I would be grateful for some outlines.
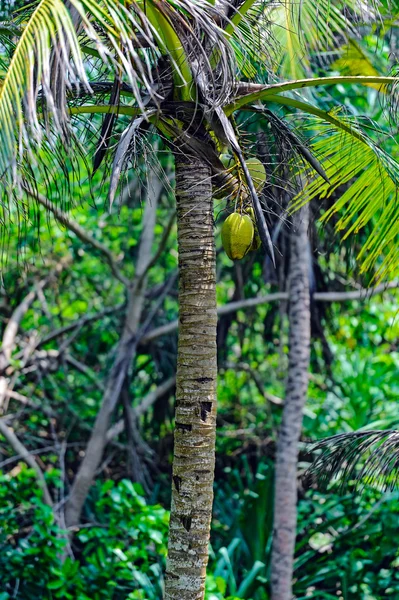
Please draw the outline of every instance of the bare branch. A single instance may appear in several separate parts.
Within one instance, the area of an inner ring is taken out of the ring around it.
[[[115,306],[107,307],[101,311],[97,313],[90,315],[86,315],[81,318],[53,331],[43,338],[36,343],[36,348],[38,348],[76,328],[80,328],[86,325],[91,322],[98,320],[107,315],[113,314],[118,312],[124,309],[126,305],[124,302]]]
[[[34,289],[28,293],[12,314],[6,327],[3,334],[2,345],[0,352],[0,411],[4,411],[4,404],[5,396],[8,386],[8,381],[5,375],[5,370],[9,364],[15,343],[15,339],[22,319],[37,296],[38,291],[42,290],[52,277],[54,273],[50,273],[48,276],[36,284]],[[55,274],[61,272],[67,262],[63,260],[56,265],[55,270]]]
[[[65,356],[66,361],[78,371],[82,373],[88,379],[94,383],[94,384],[99,390],[104,391],[104,387],[100,380],[99,382],[98,374],[93,371],[86,365],[82,363],[69,354]]]
[[[321,302],[341,302],[357,300],[367,300],[373,296],[377,295],[391,289],[397,289],[399,286],[399,281],[393,281],[378,285],[374,288],[366,289],[368,288],[361,288],[357,290],[348,292],[318,292],[313,295],[314,299]]]
[[[18,438],[10,427],[9,428],[1,418],[0,420],[0,432],[6,439],[14,450],[26,463],[30,467],[35,471],[37,481],[43,492],[43,498],[45,503],[53,509],[53,502],[50,494],[42,471],[31,454]]]
[[[147,264],[145,268],[145,272],[148,272],[156,263],[164,250],[172,228],[176,217],[175,211],[171,216],[167,225],[163,233],[162,239],[161,239],[157,250],[155,254]]]
[[[373,296],[384,292],[390,290],[399,288],[399,281],[388,282],[369,289],[363,288],[358,290],[347,292],[317,292],[312,295],[315,301],[332,303],[333,302],[341,302],[357,300],[367,300]],[[238,310],[245,310],[275,301],[285,301],[289,300],[289,294],[286,292],[277,292],[266,295],[232,302],[225,305],[218,307],[218,316],[229,314]],[[149,331],[141,340],[141,344],[146,344],[160,337],[173,332],[178,329],[178,319]]]
[[[158,338],[173,332],[178,329],[178,319],[175,320],[162,326],[155,328],[142,337],[140,341],[140,344],[144,345]]]
[[[148,180],[148,188],[149,196],[147,199],[147,204],[153,202],[155,210],[150,211],[148,210],[144,212],[143,221],[143,228],[141,236],[135,275],[135,284],[139,285],[153,263],[151,257],[152,246],[154,239],[154,229],[156,221],[156,206],[158,205],[158,201],[163,189],[163,184],[159,178],[151,170]]]
[[[248,364],[242,362],[236,363],[228,362],[225,366],[226,368],[234,370],[241,370],[246,372],[250,375],[254,382],[259,392],[264,398],[264,399],[273,404],[279,406],[283,406],[283,400],[275,395],[268,392],[264,389],[264,385],[256,370],[251,368]]]
[[[54,417],[56,414],[51,408],[43,406],[43,403],[40,404],[32,401],[31,399],[26,397],[26,396],[14,391],[15,390],[7,389],[5,393],[6,397],[13,399],[19,402],[24,405],[36,410],[41,410],[45,414],[50,417]]]
[[[29,292],[13,312],[4,331],[0,359],[0,369],[2,372],[9,363],[20,323],[23,317],[29,309],[32,303],[36,299],[38,289],[43,288],[48,279],[46,279],[37,284],[36,288]]]
[[[128,303],[123,331],[118,346],[115,359],[113,363],[103,395],[101,406],[97,414],[95,423],[86,450],[84,458],[79,468],[72,486],[70,494],[65,506],[65,523],[67,528],[73,527],[79,522],[82,508],[101,460],[104,449],[107,443],[107,433],[111,417],[119,400],[123,386],[136,353],[138,334],[144,306],[147,281],[142,271],[148,263],[154,237],[154,229],[156,221],[156,213],[159,196],[162,188],[154,182],[154,187],[159,191],[146,201],[143,219],[143,230],[140,242],[136,273],[132,282],[128,287]],[[148,191],[153,191],[150,185]]]

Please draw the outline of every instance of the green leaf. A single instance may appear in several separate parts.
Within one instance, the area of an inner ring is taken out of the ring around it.
[[[372,224],[372,229],[357,258],[361,261],[363,273],[376,267],[375,279],[392,279],[397,275],[399,264],[399,206],[397,200],[397,191],[399,184],[399,164],[386,152],[374,144],[369,136],[365,135],[355,122],[338,115],[334,117],[334,126],[339,121],[341,130],[337,127],[332,128],[328,123],[319,121],[309,124],[309,129],[318,134],[311,143],[311,148],[325,169],[331,185],[317,177],[307,182],[294,201],[297,207],[315,198],[320,199],[328,197],[343,184],[347,186],[335,203],[323,216],[324,221],[337,213],[341,215],[337,224],[337,228],[344,231],[344,239],[357,233],[368,224]]]
[[[53,580],[55,581],[50,581],[47,585],[48,589],[55,590],[57,590],[61,588],[65,585],[65,582],[62,580]]]
[[[398,78],[394,77],[378,76],[332,76],[330,77],[318,77],[307,79],[300,79],[293,81],[288,81],[267,86],[259,84],[243,84],[244,93],[233,102],[225,107],[225,112],[227,116],[238,109],[257,102],[271,100],[272,96],[274,102],[278,102],[277,95],[283,93],[291,91],[297,91],[305,88],[314,87],[322,87],[343,84],[347,85],[352,84],[367,85],[374,84],[378,86],[381,91],[386,91],[388,85],[395,86],[398,82]],[[281,101],[282,104],[285,100],[292,100],[285,97]]]
[[[250,571],[242,582],[238,589],[237,594],[238,598],[247,598],[253,584],[256,578],[265,568],[265,564],[260,561],[255,561],[255,562]]]

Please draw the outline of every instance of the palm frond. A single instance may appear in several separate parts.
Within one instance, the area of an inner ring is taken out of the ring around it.
[[[335,114],[334,118],[342,122],[349,130],[340,129],[320,120],[311,120],[306,127],[314,136],[310,143],[310,148],[322,164],[328,177],[330,185],[319,176],[309,180],[294,200],[294,205],[299,206],[311,200],[327,198],[338,191],[341,186],[345,186],[339,198],[323,216],[324,221],[328,219],[334,214],[340,215],[336,228],[344,231],[344,239],[357,233],[369,223],[373,226],[371,233],[364,244],[358,258],[361,262],[363,272],[376,268],[375,279],[392,278],[397,274],[399,266],[399,249],[398,245],[399,227],[399,205],[397,196],[399,187],[399,163],[387,152],[376,144],[370,135],[360,128],[359,123],[342,115]],[[372,126],[369,133],[377,134]],[[395,144],[392,140],[395,153]]]
[[[46,136],[51,143],[49,121],[54,135],[64,135],[65,129],[62,108],[57,95],[59,88],[90,90],[90,80],[101,78],[106,73],[112,80],[119,73],[122,83],[129,84],[136,107],[145,112],[146,97],[150,96],[155,104],[162,98],[153,76],[154,58],[167,54],[175,72],[180,74],[180,84],[189,77],[189,71],[200,72],[212,85],[211,102],[217,104],[230,95],[233,86],[234,54],[223,31],[217,24],[218,9],[210,3],[201,2],[154,0],[126,3],[122,0],[71,0],[67,4],[61,0],[42,0],[30,8],[29,19],[23,28],[9,64],[5,79],[0,89],[0,177],[12,187],[17,179],[17,166],[27,160],[33,161],[37,150]],[[203,46],[215,47],[218,51],[218,69],[207,60]],[[174,36],[169,45],[164,26],[170,24],[169,35],[173,29]],[[83,48],[89,48],[93,56],[88,57]],[[146,7],[151,8],[150,15],[146,14]]]
[[[382,74],[375,66],[372,58],[360,44],[360,43],[353,39],[349,39],[346,45],[341,48],[339,58],[333,62],[330,66],[331,69],[337,71],[342,75],[367,76],[377,76]]]
[[[50,44],[57,34],[61,42],[61,52],[66,52],[66,39],[76,36],[70,14],[61,0],[42,0],[32,15],[30,20],[23,31],[21,37],[13,55],[4,80],[0,89],[0,141],[2,148],[0,155],[0,176],[4,176],[11,167],[14,180],[17,157],[21,160],[24,147],[32,136],[36,140],[40,140],[42,133],[38,120],[37,109],[37,100],[40,82],[45,89],[50,89]],[[83,64],[79,54],[75,52],[76,44],[72,43],[71,48],[74,60],[75,77],[80,79],[88,86]],[[44,33],[42,25],[45,21],[46,25]],[[35,63],[38,58],[39,64]]]
[[[139,134],[139,129],[143,122],[157,112],[153,109],[145,114],[137,117],[131,123],[122,134],[121,138],[117,147],[113,163],[109,187],[109,202],[112,207],[120,178],[126,164],[130,159],[132,155],[136,155],[135,147],[137,144],[137,137]]]
[[[41,145],[44,136],[49,137],[48,119],[52,119],[54,135],[65,133],[63,125],[60,121],[60,112],[55,102],[56,88],[60,83],[60,77],[69,89],[72,84],[90,89],[86,68],[80,47],[76,26],[66,5],[62,0],[41,0],[35,9],[23,30],[8,67],[6,76],[0,91],[0,174],[6,183],[13,185],[17,179],[17,164],[23,164],[29,157],[33,162],[35,150]],[[113,9],[112,20],[107,8],[108,0],[100,4],[91,0],[85,0],[81,3],[75,0],[71,0],[71,5],[78,13],[80,24],[86,34],[97,46],[106,61],[115,59],[109,48],[121,52],[116,41],[128,36],[127,19],[124,11],[120,10],[118,15]],[[137,89],[137,78],[131,66],[127,71],[131,85]],[[100,35],[93,26],[90,20],[90,14],[95,16],[96,21],[105,33]],[[52,67],[55,57],[57,61],[56,83]],[[47,114],[47,123],[42,119]],[[126,18],[123,26],[122,21],[122,16]]]
[[[280,75],[294,79],[301,79],[310,73],[310,56],[317,51],[325,51],[337,45],[338,40],[347,39],[347,36],[354,35],[354,26],[339,8],[329,0],[323,0],[316,2],[309,0],[298,2],[291,0],[282,0],[281,2],[269,4],[266,9],[266,16],[272,24],[272,36],[278,43],[274,59],[279,66]],[[349,2],[352,7],[356,2]]]
[[[230,37],[230,42],[235,54],[240,79],[244,78],[253,81],[266,82],[273,74],[273,65],[272,56],[277,52],[276,43],[272,35],[271,24],[268,20],[265,10],[267,3],[263,0],[245,0],[234,10],[230,20],[224,29]]]
[[[342,490],[349,485],[353,485],[355,490],[368,485],[384,490],[392,490],[398,486],[399,468],[399,430],[378,430],[376,431],[362,431],[340,434],[330,437],[318,442],[308,449],[317,456],[306,475],[322,488],[326,488],[334,478],[339,480],[339,484]]]

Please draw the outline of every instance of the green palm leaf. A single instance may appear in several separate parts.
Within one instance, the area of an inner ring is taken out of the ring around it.
[[[273,58],[279,66],[279,71],[281,75],[297,79],[303,78],[310,72],[310,58],[313,53],[326,50],[337,45],[337,39],[347,39],[347,36],[354,33],[353,25],[336,6],[336,5],[328,0],[321,0],[317,2],[310,0],[299,2],[292,0],[285,0],[267,6],[265,16],[272,25],[271,30],[273,38],[277,41],[276,48]],[[346,2],[350,8],[354,8],[356,1]]]
[[[70,43],[71,51],[73,55],[76,75],[86,83],[85,71],[79,54],[76,50],[76,36],[70,14],[61,0],[42,0],[32,15],[30,21],[24,29],[0,89],[0,137],[2,148],[0,156],[0,173],[6,171],[10,164],[15,168],[15,160],[22,151],[22,145],[32,132],[35,136],[40,139],[40,128],[38,124],[36,109],[37,95],[34,88],[37,80],[41,80],[44,86],[50,86],[50,44],[57,34],[61,44],[61,53],[66,49],[66,38]],[[37,64],[38,71],[35,83],[33,74]],[[16,131],[19,127],[19,148],[17,142]],[[26,115],[29,120],[29,132],[25,122]],[[25,98],[25,108],[21,105]],[[46,23],[45,29],[42,23]],[[35,63],[38,58],[39,64]]]
[[[224,32],[217,24],[218,9],[211,4],[177,0],[170,2],[163,0],[137,0],[128,4],[123,0],[70,0],[67,4],[61,0],[42,0],[26,9],[27,23],[21,25],[21,34],[9,64],[4,82],[0,89],[0,175],[7,184],[13,186],[21,173],[16,173],[26,161],[31,165],[38,147],[46,140],[50,143],[58,135],[64,136],[67,123],[66,97],[58,98],[58,89],[85,88],[90,91],[90,79],[114,79],[116,73],[120,74],[122,82],[127,82],[131,89],[131,108],[139,108],[144,114],[149,95],[155,105],[163,96],[153,77],[154,60],[161,55],[168,55],[175,78],[175,99],[188,99],[193,74],[205,74],[214,81],[212,100],[216,104],[229,93],[232,83],[234,56]],[[208,43],[218,49],[217,81],[215,71],[201,50],[203,43]],[[192,35],[196,28],[202,32],[202,36]]]
[[[376,58],[369,55],[356,40],[350,39],[347,44],[340,49],[340,57],[331,64],[331,69],[338,71],[341,75],[356,76],[360,75],[367,76],[377,76],[382,74],[377,69],[374,64]]]
[[[351,131],[332,127],[330,123],[320,120],[310,122],[307,126],[314,136],[310,145],[312,152],[316,155],[326,171],[330,184],[326,183],[319,175],[309,180],[294,202],[298,206],[310,200],[328,198],[342,186],[346,188],[331,208],[323,215],[325,221],[338,212],[340,216],[336,227],[344,232],[344,239],[359,232],[368,224],[372,224],[372,229],[358,257],[362,264],[362,272],[376,268],[375,279],[397,277],[399,265],[399,205],[397,195],[399,184],[399,163],[385,151],[377,146],[355,122],[336,113],[333,118],[342,122],[345,127],[350,127]]]
[[[57,56],[57,80],[64,76],[64,83],[69,87],[74,81],[89,89],[89,84],[77,32],[71,14],[62,0],[42,0],[37,6],[23,30],[8,67],[6,76],[0,90],[0,174],[7,173],[9,182],[14,182],[16,178],[16,164],[32,151],[35,144],[40,144],[43,137],[43,130],[38,109],[39,101],[53,119],[56,128],[62,134],[60,119],[61,113],[55,107],[55,85],[52,67],[54,56],[52,49],[56,48]],[[128,38],[130,30],[128,17],[123,10],[117,11],[108,0],[100,3],[89,0],[70,0],[86,35],[94,41],[107,63],[115,60],[114,55],[118,54],[117,40]],[[137,76],[132,67],[127,70],[131,84],[137,88]],[[101,34],[96,31],[90,20],[89,16],[94,17]],[[7,171],[12,166],[12,178]],[[113,48],[114,54],[109,49]],[[112,8],[112,12],[106,8]]]

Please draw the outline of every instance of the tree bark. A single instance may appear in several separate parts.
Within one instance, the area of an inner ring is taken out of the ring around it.
[[[292,589],[293,565],[297,516],[297,476],[298,444],[302,427],[303,411],[307,395],[310,354],[310,313],[308,235],[309,210],[306,206],[294,214],[291,238],[289,297],[289,360],[287,386],[282,421],[278,437],[276,460],[273,543],[271,565],[272,600],[292,600]]]
[[[210,527],[212,512],[215,457],[217,356],[216,351],[216,330],[217,322],[216,299],[216,281],[211,174],[210,168],[202,159],[176,154],[176,190],[178,229],[179,269],[179,333],[176,388],[175,432],[171,510],[165,599],[170,600],[203,600],[204,594]]]

